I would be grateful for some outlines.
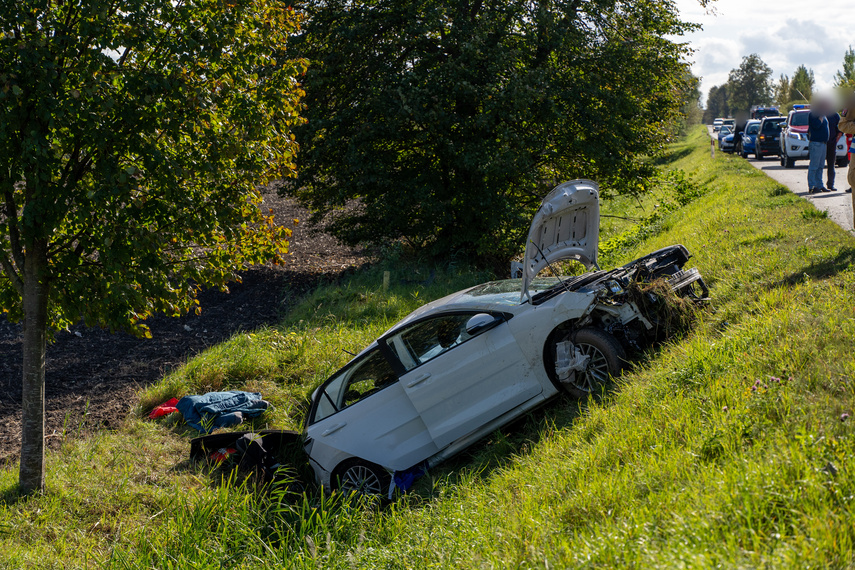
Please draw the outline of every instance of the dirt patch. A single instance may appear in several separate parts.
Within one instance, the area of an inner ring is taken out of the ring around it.
[[[152,383],[199,352],[228,338],[236,332],[278,322],[297,299],[322,282],[339,278],[345,271],[368,262],[368,253],[341,245],[332,237],[304,223],[294,225],[293,219],[308,220],[308,212],[289,199],[280,198],[272,187],[264,192],[264,208],[272,208],[276,221],[293,229],[288,262],[283,266],[256,266],[242,273],[242,283],[231,284],[229,294],[210,289],[199,294],[203,313],[179,318],[155,317],[148,321],[153,339],[138,339],[123,333],[112,334],[104,330],[75,326],[68,332],[61,332],[47,350],[46,367],[46,430],[48,447],[57,447],[66,433],[86,433],[96,429],[117,427],[128,413],[136,391]],[[21,421],[21,327],[0,317],[0,462],[16,459],[19,453]]]

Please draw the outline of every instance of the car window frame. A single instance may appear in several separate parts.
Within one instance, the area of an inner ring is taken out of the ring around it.
[[[405,374],[409,374],[420,367],[433,361],[440,356],[451,353],[455,349],[478,337],[492,329],[508,322],[514,314],[501,311],[478,309],[472,309],[460,309],[426,315],[422,317],[390,331],[378,340],[378,343],[382,343],[390,352],[392,356],[397,362],[400,368],[399,378]],[[484,330],[470,337],[448,349],[423,362],[418,362],[411,368],[406,368],[397,353],[388,344],[389,339],[403,333],[405,329],[410,329],[425,322],[439,318],[467,314],[471,317],[480,314],[486,314],[499,318],[503,321],[494,326]]]
[[[332,417],[339,413],[356,405],[382,391],[395,385],[400,377],[399,369],[390,358],[390,350],[385,344],[378,342],[373,349],[370,344],[362,354],[358,355],[331,375],[313,391],[309,410],[306,415],[304,424],[307,427]],[[390,383],[367,396],[349,405],[339,408],[326,392],[326,388],[333,382],[353,368],[359,365],[376,353],[380,354],[386,361],[395,376],[395,381]],[[336,411],[320,419],[315,419],[320,399],[326,397]]]

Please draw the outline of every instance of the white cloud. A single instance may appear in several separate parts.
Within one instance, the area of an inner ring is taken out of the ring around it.
[[[703,29],[688,34],[679,41],[687,41],[696,50],[693,59],[693,72],[702,78],[701,89],[705,95],[711,87],[726,82],[729,71],[739,65],[743,56],[756,53],[771,67],[775,78],[782,74],[791,75],[798,66],[803,64],[814,71],[818,89],[824,90],[832,88],[835,72],[841,68],[844,53],[850,44],[855,45],[855,35],[845,21],[844,14],[850,14],[853,9],[850,2],[835,0],[823,2],[821,9],[810,7],[800,0],[753,1],[747,0],[719,0],[714,3],[712,11],[705,11],[696,0],[675,0],[684,20],[702,24]]]

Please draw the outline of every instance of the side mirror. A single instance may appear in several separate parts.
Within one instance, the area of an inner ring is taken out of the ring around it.
[[[475,315],[468,320],[465,328],[467,333],[471,336],[473,336],[494,327],[503,321],[502,317],[498,317],[484,313],[480,313]]]

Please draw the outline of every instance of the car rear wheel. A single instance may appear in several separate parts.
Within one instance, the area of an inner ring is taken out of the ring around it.
[[[334,470],[332,480],[334,489],[347,493],[354,493],[369,496],[385,496],[390,484],[391,476],[387,471],[378,465],[358,459],[352,459],[344,462]]]
[[[617,377],[622,370],[626,359],[625,351],[615,337],[602,330],[588,327],[576,331],[567,337],[559,338],[559,343],[570,339],[582,354],[589,357],[585,370],[569,374],[567,378],[558,378],[559,385],[572,396],[581,399],[587,398],[591,393],[600,392],[607,383],[610,377]],[[553,347],[553,363],[556,349]]]
[[[759,151],[755,151],[755,159],[759,161],[763,160],[764,158],[763,154]]]

